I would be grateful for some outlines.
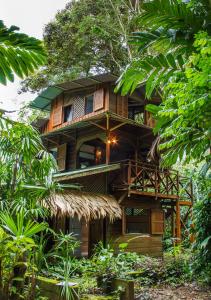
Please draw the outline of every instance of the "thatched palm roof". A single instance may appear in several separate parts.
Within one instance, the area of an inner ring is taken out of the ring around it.
[[[77,217],[80,219],[84,218],[87,222],[91,219],[98,219],[108,217],[112,221],[115,219],[121,218],[121,213],[122,215],[121,209],[117,201],[114,197],[109,195],[99,194],[78,191],[74,191],[66,191],[54,193],[44,201],[44,206],[50,208],[52,215],[60,217],[62,216]]]

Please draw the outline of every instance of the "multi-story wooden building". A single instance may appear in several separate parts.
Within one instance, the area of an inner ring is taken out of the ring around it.
[[[117,77],[110,74],[102,74],[61,84],[47,88],[31,103],[31,107],[49,111],[50,115],[49,119],[42,119],[37,121],[36,125],[39,129],[44,143],[47,148],[56,158],[58,165],[58,172],[54,176],[54,180],[67,185],[68,189],[52,196],[52,211],[54,215],[54,226],[75,233],[82,243],[78,254],[89,255],[96,244],[100,241],[112,243],[114,247],[118,248],[118,243],[127,242],[129,251],[158,256],[162,254],[162,241],[164,230],[164,216],[171,216],[172,222],[172,234],[179,241],[181,237],[181,225],[185,226],[180,219],[180,205],[186,205],[191,208],[192,195],[191,188],[177,172],[159,168],[159,157],[149,158],[149,152],[155,140],[153,133],[154,119],[145,109],[146,101],[144,95],[144,88],[138,88],[132,95],[124,96],[114,92],[115,84]],[[159,98],[154,97],[151,102],[159,104]],[[70,187],[79,188],[77,190]]]

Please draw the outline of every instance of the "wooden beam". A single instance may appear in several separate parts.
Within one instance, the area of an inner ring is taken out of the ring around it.
[[[54,141],[50,139],[45,137],[44,139],[46,139],[46,140],[51,142],[52,143],[57,145],[58,147],[59,143]]]
[[[126,124],[126,122],[124,122],[122,123],[117,125],[111,128],[110,131],[113,131]]]
[[[75,141],[76,141],[75,137],[72,137],[72,136],[65,133],[61,132],[62,135],[71,139]]]
[[[134,194],[146,196],[155,197],[157,196],[159,198],[170,199],[174,199],[174,200],[178,199],[178,196],[176,195],[169,195],[160,193],[150,192],[141,191],[135,190],[130,190],[130,194]]]
[[[125,192],[119,197],[118,202],[119,204],[124,200],[127,195],[127,192]]]
[[[126,218],[125,211],[125,207],[122,207],[122,235],[125,235],[126,233]]]
[[[191,207],[193,205],[191,201],[184,201],[180,200],[179,203],[180,206],[190,206]]]
[[[105,131],[106,129],[106,127],[100,125],[92,121],[87,122]]]

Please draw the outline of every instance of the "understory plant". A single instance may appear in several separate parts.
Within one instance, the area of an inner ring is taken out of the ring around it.
[[[197,201],[194,206],[193,211],[193,224],[192,232],[194,239],[193,247],[192,247],[194,255],[194,260],[191,266],[194,273],[198,275],[202,280],[211,285],[211,172],[205,168],[205,164],[203,170],[195,176],[195,180],[194,181],[196,185],[196,191]]]
[[[186,251],[182,248],[175,248],[165,254],[164,259],[145,256],[132,252],[127,252],[127,244],[120,244],[119,253],[115,253],[111,246],[105,248],[100,242],[92,259],[94,274],[98,279],[101,287],[105,288],[107,287],[105,283],[115,278],[134,280],[143,285],[147,285],[164,283],[176,285],[182,282],[191,280],[191,271],[189,265],[192,259],[190,251]]]
[[[9,299],[19,299],[24,290],[25,284],[25,277],[28,270],[32,267],[33,261],[33,255],[36,248],[36,244],[34,240],[35,235],[42,231],[46,229],[47,225],[44,223],[39,223],[32,221],[26,219],[23,212],[18,213],[16,218],[9,213],[0,213],[0,239],[1,244],[0,249],[1,252],[0,257],[0,291]],[[28,293],[28,297],[31,292],[29,288]]]

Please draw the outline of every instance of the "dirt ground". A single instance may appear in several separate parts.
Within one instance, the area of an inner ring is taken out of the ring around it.
[[[185,284],[185,285],[174,288],[175,287],[165,287],[167,286],[153,288],[149,288],[143,289],[140,293],[138,297],[136,297],[136,300],[211,300],[211,288],[207,288],[193,284]]]

